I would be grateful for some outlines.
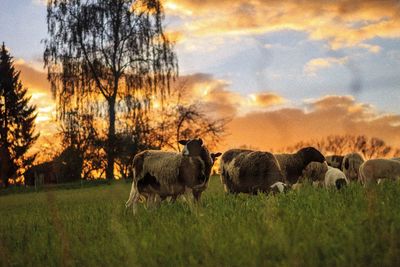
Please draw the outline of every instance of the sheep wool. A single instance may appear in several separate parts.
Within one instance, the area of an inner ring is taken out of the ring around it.
[[[314,161],[322,163],[325,162],[325,158],[320,151],[312,147],[307,147],[301,149],[293,154],[274,154],[277,160],[284,176],[285,182],[289,184],[295,184],[298,180],[301,175],[304,168],[310,163]]]
[[[279,165],[273,154],[266,152],[246,150],[237,149],[233,149],[223,153],[221,161],[221,181],[224,186],[226,192],[233,193],[247,193],[254,194],[259,191],[264,192],[270,192],[271,186],[277,182],[281,182],[283,178]]]
[[[137,174],[136,181],[143,179],[147,173],[154,177],[156,177],[158,182],[161,184],[167,184],[176,183],[178,180],[180,167],[182,162],[182,154],[178,154],[173,152],[169,152],[152,150],[144,151],[145,155],[143,162],[143,168],[141,172]]]
[[[302,172],[302,174],[299,179],[299,182],[304,182],[302,181],[308,180],[314,182],[319,182],[324,181],[326,172],[328,171],[328,167],[326,163],[315,162],[311,162],[306,166]]]
[[[344,173],[340,170],[336,168],[329,166],[325,176],[324,186],[328,188],[333,187],[337,187],[335,188],[340,189],[349,183],[349,182]]]
[[[358,178],[361,183],[365,185],[368,185],[372,183],[378,183],[379,180],[389,179],[390,180],[400,180],[400,162],[396,160],[386,159],[372,159],[364,162],[360,167],[359,172],[359,176]]]

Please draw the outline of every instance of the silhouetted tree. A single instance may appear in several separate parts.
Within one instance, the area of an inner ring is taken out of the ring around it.
[[[211,148],[216,146],[216,145],[226,133],[226,126],[229,121],[229,118],[218,118],[207,112],[200,100],[193,101],[190,91],[185,80],[175,84],[171,91],[171,94],[167,97],[167,101],[161,102],[158,108],[153,110],[154,116],[160,118],[156,127],[159,134],[158,143],[163,147],[168,147],[173,149],[179,151],[180,147],[178,141],[182,139],[198,138],[199,137],[206,141],[207,146]]]
[[[105,168],[105,159],[103,149],[104,145],[104,141],[96,129],[94,123],[94,116],[90,114],[81,114],[77,111],[71,111],[66,114],[61,126],[62,145],[66,148],[71,147],[75,148],[83,162],[82,161],[83,166],[76,166],[82,169],[82,179],[88,179],[95,178],[95,176],[101,176],[102,172]],[[80,164],[80,160],[75,162],[71,161],[71,163],[76,163]]]
[[[287,150],[291,152],[296,151],[303,147],[310,146],[314,146],[322,152],[328,154],[342,155],[346,153],[353,152],[358,152],[362,154],[366,159],[375,158],[386,157],[390,155],[393,150],[391,146],[387,145],[384,140],[375,137],[369,138],[363,135],[354,136],[352,135],[331,135],[319,140],[303,141],[299,142],[293,146],[287,148]],[[393,157],[397,154],[394,150]]]
[[[0,143],[2,162],[1,175],[4,183],[7,187],[9,178],[16,178],[20,176],[23,168],[32,164],[35,156],[25,156],[28,150],[38,138],[38,135],[34,133],[35,126],[36,110],[35,106],[29,105],[30,97],[26,96],[27,90],[22,84],[19,78],[20,72],[16,71],[13,65],[13,60],[3,43],[0,52]]]
[[[108,115],[106,148],[107,156],[107,164],[106,175],[108,179],[114,178],[115,143],[116,133],[115,124],[118,108],[122,106],[131,110],[148,108],[151,96],[158,92],[162,97],[169,91],[170,81],[177,73],[177,61],[171,45],[163,30],[164,13],[160,0],[90,0],[86,1],[72,0],[50,0],[47,5],[47,20],[49,37],[45,42],[44,60],[48,70],[48,77],[51,83],[53,92],[57,100],[59,118],[63,119],[66,112],[75,109],[81,110],[86,109],[97,115]],[[144,106],[136,104],[138,98],[144,99]]]

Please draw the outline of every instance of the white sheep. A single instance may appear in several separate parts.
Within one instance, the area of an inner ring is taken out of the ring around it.
[[[347,185],[348,185],[349,182],[347,178],[344,173],[340,170],[336,168],[329,166],[328,165],[328,169],[326,173],[325,172],[324,185],[326,188],[335,187],[338,189],[340,189]]]
[[[358,180],[366,186],[372,183],[378,183],[382,180],[386,179],[393,180],[400,180],[400,162],[396,160],[388,159],[371,159],[366,161],[360,166],[359,171],[359,175]]]
[[[312,182],[313,186],[320,187],[327,187],[325,188],[334,187],[340,189],[344,186],[348,184],[348,180],[345,175],[342,171],[336,168],[327,165],[326,162],[322,163],[318,162],[312,162],[305,167],[299,180],[300,183],[307,180]],[[295,187],[298,188],[301,186],[297,183]]]

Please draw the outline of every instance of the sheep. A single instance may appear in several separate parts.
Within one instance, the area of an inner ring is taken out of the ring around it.
[[[280,182],[277,182],[270,186],[272,194],[273,193],[283,193],[288,191],[290,187],[286,184],[282,182],[278,181]]]
[[[340,189],[349,184],[349,182],[347,178],[344,173],[340,170],[336,168],[329,166],[328,165],[328,169],[325,175],[324,184],[325,187],[327,188],[331,187],[335,187],[340,190]]]
[[[215,153],[210,153],[206,147],[204,146],[203,145],[200,153],[200,157],[204,163],[205,167],[205,181],[201,184],[204,186],[198,186],[194,189],[192,191],[193,196],[196,201],[199,201],[202,193],[208,187],[209,177],[210,177],[212,168],[217,158],[223,154],[219,152]]]
[[[220,167],[220,178],[226,192],[229,193],[241,193],[256,194],[259,192],[263,192],[267,193],[272,190],[271,186],[278,182],[283,182],[283,177],[280,169],[279,164],[273,154],[266,152],[248,150],[238,149],[232,149],[227,151],[222,155]]]
[[[349,180],[350,181],[357,181],[359,175],[358,174],[359,168],[360,166],[364,161],[363,157],[360,154],[356,153],[350,153],[344,156],[341,169],[345,175]]]
[[[309,163],[314,161],[322,163],[325,162],[325,158],[320,151],[312,147],[307,147],[301,149],[297,152],[293,154],[275,154],[275,158],[276,158],[282,171],[284,178],[285,183],[290,184],[295,184],[298,180],[301,175],[303,170]]]
[[[184,194],[186,188],[190,188],[195,192],[199,192],[205,189],[205,185],[209,179],[206,176],[207,169],[204,162],[201,157],[204,142],[200,139],[194,139],[190,140],[182,140],[178,142],[185,146],[181,153],[152,150],[147,150],[137,154],[133,160],[132,167],[134,175],[130,195],[126,204],[126,208],[132,207],[135,214],[136,209],[136,205],[140,198],[143,196],[148,204],[158,197],[164,199],[169,196],[175,198],[180,195]]]
[[[327,164],[332,167],[339,169],[341,169],[344,156],[338,155],[331,155],[326,157]]]
[[[372,183],[378,183],[384,179],[396,180],[400,180],[400,162],[396,160],[388,159],[370,159],[361,164],[359,171],[359,176],[357,180],[366,186]]]
[[[324,162],[325,163],[316,162],[312,161],[314,162],[311,162],[303,169],[302,174],[298,179],[298,183],[302,183],[306,181],[309,181],[319,183],[325,180],[325,175],[328,170],[328,165]]]
[[[327,188],[332,187],[337,187],[335,188],[340,189],[348,184],[348,180],[345,175],[342,171],[336,168],[329,166],[325,163],[316,162],[312,162],[305,167],[304,171],[303,169],[302,175],[299,179],[299,182],[306,180],[312,181],[313,185],[318,187],[319,186],[323,186]]]
[[[206,147],[202,145],[200,156],[204,163],[205,171],[205,181],[201,184],[204,186],[198,186],[194,189],[192,191],[190,188],[186,188],[185,191],[189,191],[191,190],[195,201],[199,201],[202,193],[208,186],[209,176],[210,178],[212,168],[216,160],[222,153],[219,152],[215,153],[210,153]],[[172,196],[171,197],[172,201],[176,201],[177,197],[181,194],[176,194]],[[167,199],[166,198],[166,197],[162,197],[161,200]]]

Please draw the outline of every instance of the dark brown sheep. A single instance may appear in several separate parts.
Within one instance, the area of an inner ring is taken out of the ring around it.
[[[307,147],[301,149],[297,152],[293,154],[274,154],[278,162],[283,174],[285,182],[288,184],[295,184],[298,180],[301,175],[303,170],[309,163],[314,162],[318,162],[323,163],[325,160],[325,158],[320,151],[312,147]]]

